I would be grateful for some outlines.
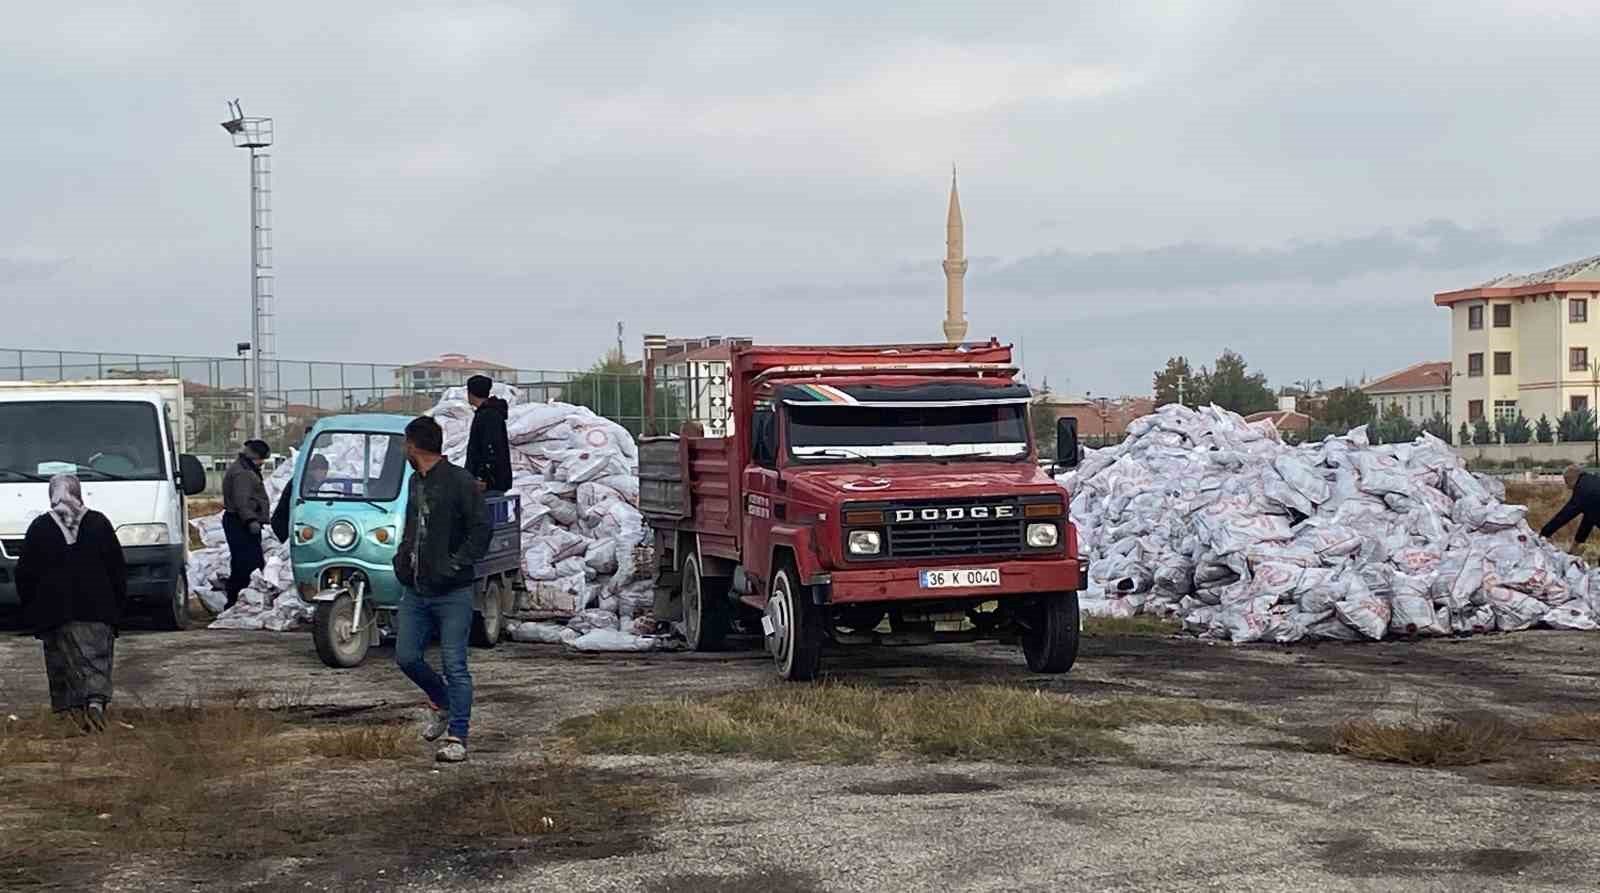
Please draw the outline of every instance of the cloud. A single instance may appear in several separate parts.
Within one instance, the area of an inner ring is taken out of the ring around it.
[[[1196,241],[1094,252],[1053,251],[1015,259],[986,277],[987,286],[1031,294],[1055,294],[1078,291],[1151,291],[1167,289],[1216,289],[1272,283],[1295,282],[1316,284],[1337,283],[1364,275],[1410,270],[1436,272],[1493,264],[1548,266],[1600,252],[1600,218],[1582,218],[1556,224],[1532,241],[1515,241],[1493,228],[1469,227],[1443,220],[1430,221],[1401,232],[1384,230],[1353,237],[1314,241],[1292,241],[1276,247],[1255,248]]]

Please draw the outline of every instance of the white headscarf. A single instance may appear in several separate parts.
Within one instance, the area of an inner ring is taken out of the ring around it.
[[[50,478],[48,488],[51,516],[61,530],[66,542],[70,545],[76,542],[81,522],[87,510],[82,498],[80,480],[73,474],[58,474]]]

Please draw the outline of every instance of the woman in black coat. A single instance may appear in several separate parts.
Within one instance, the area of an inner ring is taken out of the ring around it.
[[[86,729],[96,731],[105,728],[105,712],[112,696],[113,644],[127,597],[127,573],[122,549],[110,520],[83,505],[80,482],[74,475],[55,475],[49,482],[50,510],[30,523],[16,569],[16,580],[24,620],[43,644],[52,708],[58,713],[69,713]]]

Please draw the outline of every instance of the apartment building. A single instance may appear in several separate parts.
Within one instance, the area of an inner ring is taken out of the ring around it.
[[[1592,320],[1600,285],[1600,255],[1536,273],[1502,277],[1468,289],[1438,293],[1433,301],[1451,313],[1451,347],[1450,418],[1453,424],[1484,419],[1490,423],[1519,413],[1532,420],[1544,415],[1554,420],[1569,410],[1591,410],[1597,367],[1593,365],[1600,347],[1600,320]]]

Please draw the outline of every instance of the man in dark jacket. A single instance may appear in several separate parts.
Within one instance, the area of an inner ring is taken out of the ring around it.
[[[223,482],[223,530],[230,550],[230,575],[225,585],[226,605],[231,608],[237,600],[239,592],[248,586],[253,572],[265,566],[260,531],[271,521],[271,508],[261,472],[261,465],[270,455],[270,447],[262,440],[250,440],[245,443],[237,459],[225,472]]]
[[[479,490],[502,495],[511,489],[512,479],[507,432],[508,405],[503,399],[492,396],[492,380],[486,376],[476,375],[468,379],[467,386],[468,400],[475,410],[470,429],[464,467],[480,484]]]
[[[308,498],[316,495],[329,474],[330,466],[328,458],[321,454],[313,454],[307,461],[300,486],[288,485],[281,492],[271,520],[271,528],[280,543],[289,543],[291,515],[291,505],[296,496],[296,490]]]
[[[1585,543],[1593,528],[1600,523],[1600,477],[1583,472],[1577,465],[1569,465],[1564,471],[1564,478],[1572,493],[1569,500],[1541,530],[1541,535],[1547,538],[1551,537],[1571,521],[1581,515],[1582,519],[1575,538],[1577,544]]]
[[[395,659],[401,670],[429,697],[431,717],[422,734],[425,741],[445,740],[435,756],[439,762],[464,762],[473,696],[472,682],[467,663],[468,639],[474,611],[474,565],[486,553],[491,535],[485,500],[471,474],[443,459],[443,431],[434,419],[422,415],[406,425],[404,442],[407,461],[416,472],[409,481],[406,517],[393,565],[403,589],[396,615]],[[425,648],[436,631],[440,640],[443,678],[424,660]]]

